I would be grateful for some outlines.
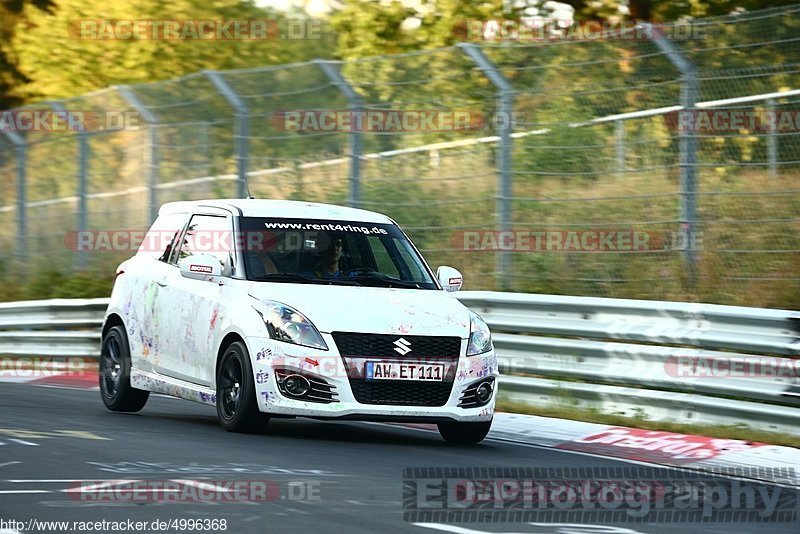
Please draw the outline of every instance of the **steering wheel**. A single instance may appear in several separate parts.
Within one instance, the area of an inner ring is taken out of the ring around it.
[[[350,276],[354,275],[358,273],[370,273],[377,272],[370,268],[364,267],[356,267],[348,270],[340,274],[340,277]]]

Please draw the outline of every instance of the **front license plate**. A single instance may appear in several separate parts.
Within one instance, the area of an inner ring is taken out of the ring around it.
[[[365,368],[365,376],[366,380],[400,380],[423,381],[444,381],[444,365],[440,364],[422,364],[391,362],[367,361]]]

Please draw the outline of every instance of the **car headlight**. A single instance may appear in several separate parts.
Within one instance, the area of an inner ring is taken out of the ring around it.
[[[467,352],[467,356],[473,356],[487,352],[493,348],[490,330],[487,324],[480,316],[473,312],[470,312],[470,334]]]
[[[262,317],[272,339],[303,346],[327,350],[327,346],[317,329],[303,314],[289,306],[278,302],[261,302],[255,309]]]

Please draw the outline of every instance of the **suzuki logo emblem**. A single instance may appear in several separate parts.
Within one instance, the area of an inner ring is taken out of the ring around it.
[[[405,355],[412,351],[410,347],[410,342],[401,337],[396,340],[393,344],[395,345],[394,351],[402,355]]]

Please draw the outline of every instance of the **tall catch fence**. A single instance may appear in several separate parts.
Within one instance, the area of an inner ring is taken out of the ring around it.
[[[20,280],[43,265],[69,271],[105,268],[131,254],[127,251],[76,250],[76,232],[146,229],[162,202],[232,196],[252,196],[341,203],[386,213],[403,225],[433,265],[449,264],[463,270],[466,288],[798,308],[800,296],[800,4],[685,23],[589,36],[533,33],[536,39],[494,40],[488,32],[452,47],[342,62],[321,60],[238,71],[202,72],[171,80],[108,89],[69,100],[39,103],[30,109],[129,113],[140,125],[113,130],[0,132],[0,243],[2,275]],[[430,123],[389,125],[388,117],[434,116]],[[342,118],[378,117],[377,125],[341,124]],[[443,118],[467,117],[466,126],[439,122]]]

